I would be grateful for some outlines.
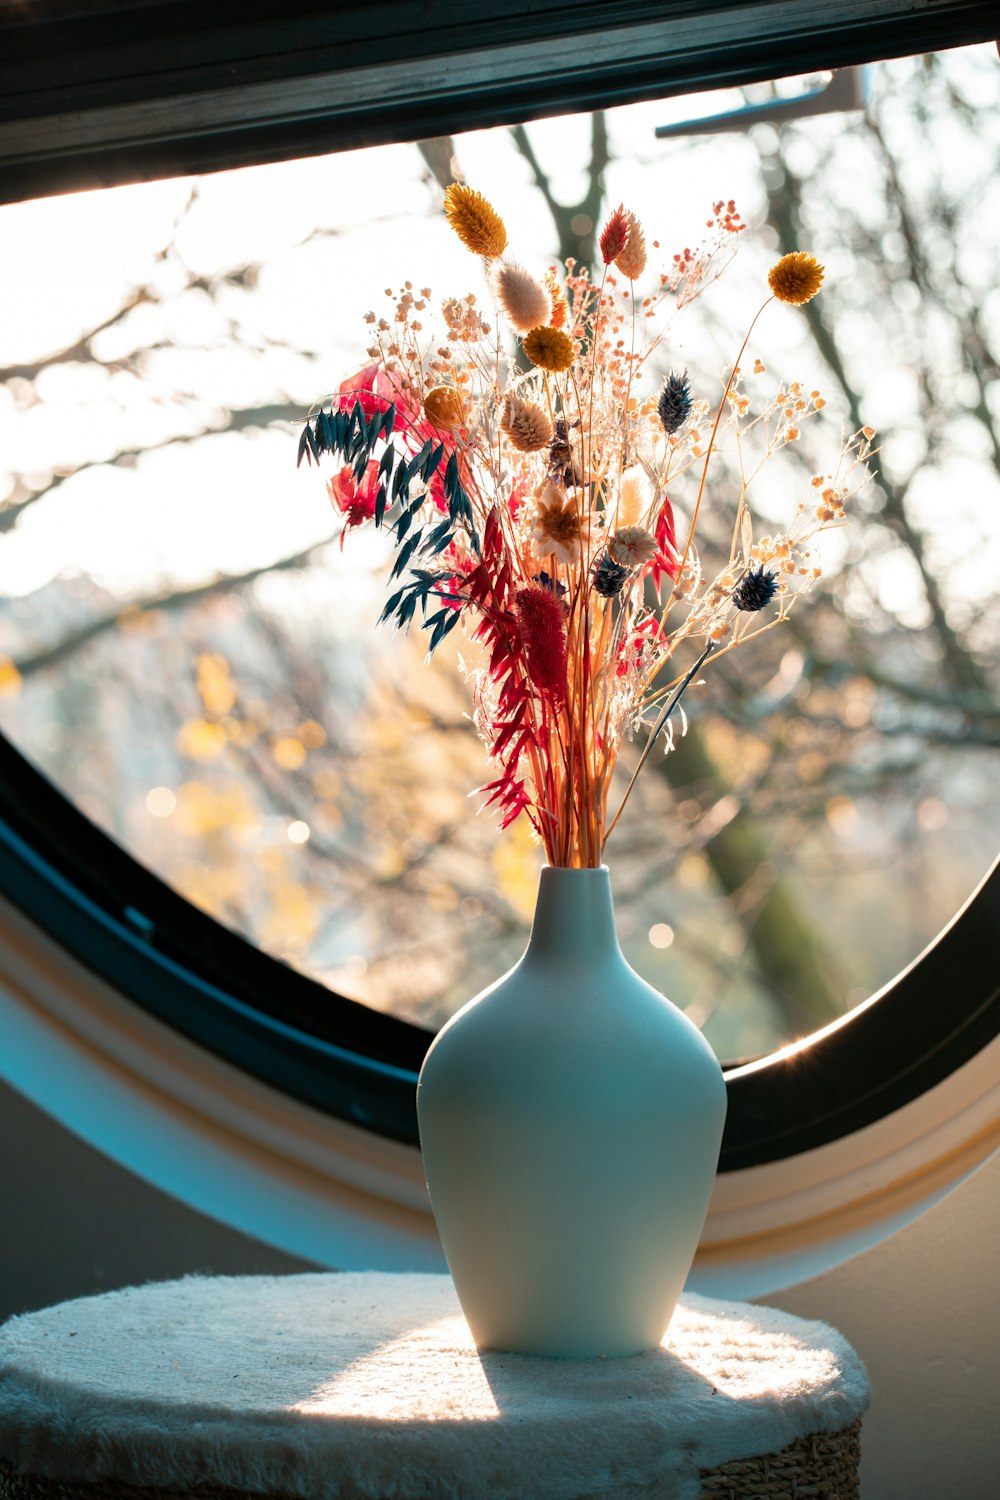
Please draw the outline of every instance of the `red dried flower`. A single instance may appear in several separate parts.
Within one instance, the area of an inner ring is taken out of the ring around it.
[[[327,490],[331,502],[344,518],[344,528],[341,533],[341,549],[348,529],[362,525],[374,516],[379,485],[378,465],[373,461],[367,465],[360,484],[356,481],[352,468],[346,465],[328,481]]]
[[[654,534],[658,549],[651,565],[651,574],[654,588],[659,597],[662,577],[664,573],[673,580],[677,580],[680,569],[680,559],[677,552],[675,523],[672,505],[668,497],[664,496],[663,504],[656,522]]]
[[[566,624],[564,607],[556,595],[543,585],[533,582],[517,590],[515,597],[515,614],[526,651],[529,676],[535,686],[560,702],[565,697],[567,666]]]
[[[607,265],[612,263],[624,249],[628,240],[630,227],[630,219],[621,203],[608,220],[601,234],[599,243],[603,261]]]

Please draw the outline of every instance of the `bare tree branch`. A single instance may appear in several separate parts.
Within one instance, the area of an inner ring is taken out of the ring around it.
[[[174,611],[186,609],[213,596],[233,592],[275,572],[294,570],[308,566],[319,552],[333,541],[332,535],[307,548],[268,564],[236,574],[220,574],[202,584],[162,592],[130,603],[126,609],[106,614],[86,623],[50,647],[18,660],[14,664],[21,677],[25,678],[61,663],[91,641],[122,626],[122,619],[153,611]]]

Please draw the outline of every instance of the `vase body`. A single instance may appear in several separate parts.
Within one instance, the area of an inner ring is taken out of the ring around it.
[[[526,954],[510,972],[459,1011],[435,1038],[420,1074],[417,1102],[424,1165],[435,1218],[461,1304],[478,1347],[561,1357],[619,1356],[654,1348],[662,1341],[696,1251],[714,1181],[726,1109],[726,1090],[719,1063],[696,1027],[629,967],[617,943],[608,871],[546,867],[542,873],[534,923]]]

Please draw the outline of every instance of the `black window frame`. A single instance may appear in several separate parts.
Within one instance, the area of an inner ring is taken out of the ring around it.
[[[196,8],[177,0],[39,0],[19,7],[0,1],[0,203],[69,190],[197,172],[499,123],[991,40],[1000,29],[992,0],[942,0],[931,6],[892,0],[830,0],[820,18],[808,0],[761,0],[752,6],[708,0],[625,0],[609,24],[605,3],[552,4],[542,10],[520,0],[492,5],[486,22],[457,0],[427,8],[411,0],[329,6],[328,0],[225,0]],[[294,1098],[395,1140],[416,1144],[415,1079],[432,1033],[334,993],[258,949],[191,905],[98,828],[0,735],[0,893],[91,971],[183,1035]],[[877,997],[809,1042],[731,1072],[722,1172],[768,1163],[823,1145],[885,1117],[942,1081],[1000,1034],[1000,860],[968,902],[926,952]],[[431,59],[457,59],[479,82],[470,91],[420,81]],[[551,46],[562,34],[593,44],[592,67],[553,69]],[[330,97],[302,118],[295,99],[303,80],[319,78]],[[379,69],[393,69],[394,109],[389,112],[376,91]],[[360,70],[368,81],[366,97],[346,86]],[[662,42],[649,51],[649,26],[662,24]],[[613,63],[601,54],[602,39],[615,38]],[[630,60],[629,42],[646,48]]]

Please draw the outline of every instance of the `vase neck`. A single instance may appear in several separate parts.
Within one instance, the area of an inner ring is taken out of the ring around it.
[[[533,923],[526,957],[558,957],[578,962],[619,951],[615,923],[609,871],[605,866],[594,869],[575,869],[547,866],[542,871]]]

